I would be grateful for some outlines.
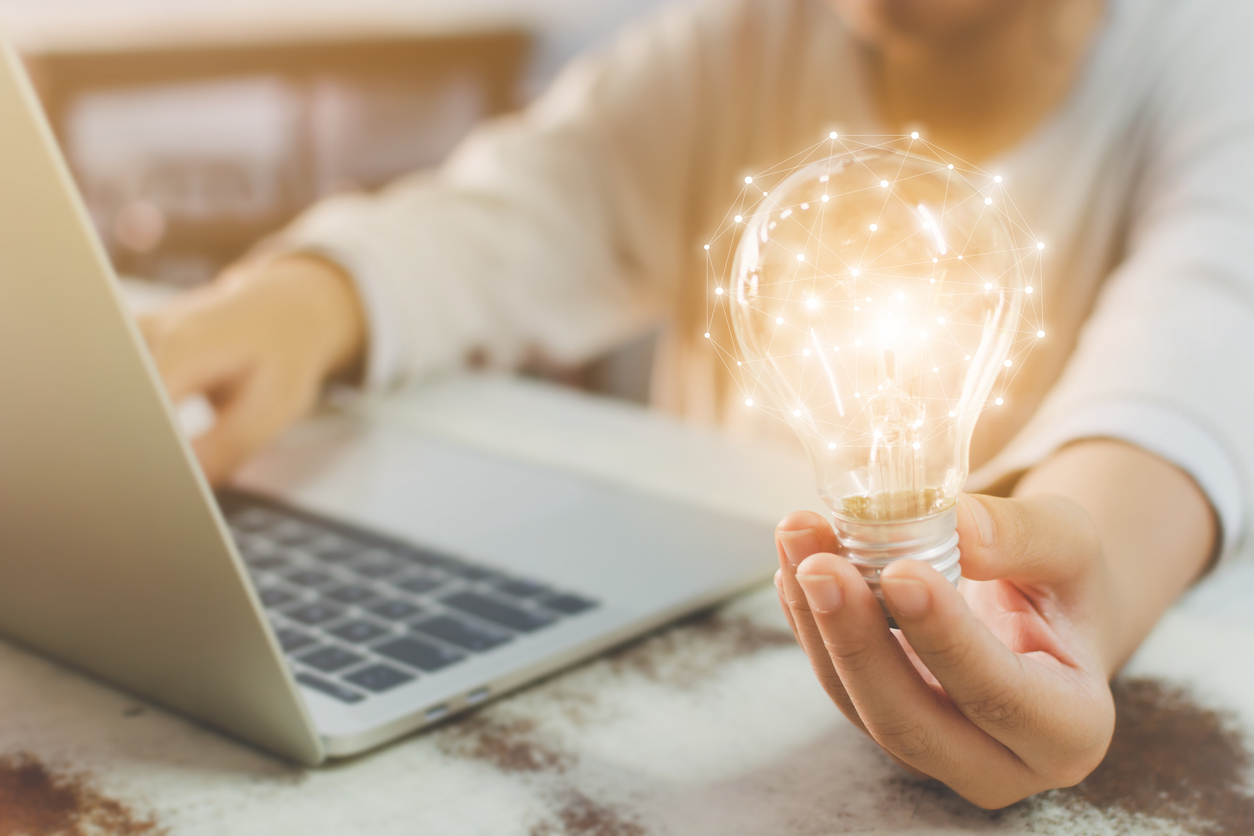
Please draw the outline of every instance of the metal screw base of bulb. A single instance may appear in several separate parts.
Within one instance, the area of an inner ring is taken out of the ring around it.
[[[891,628],[898,627],[885,605],[879,579],[883,569],[894,561],[904,559],[916,560],[930,565],[956,586],[961,576],[959,560],[956,507],[951,507],[940,514],[922,519],[906,521],[850,521],[837,517],[833,523],[841,547],[840,554],[858,568],[880,604]]]

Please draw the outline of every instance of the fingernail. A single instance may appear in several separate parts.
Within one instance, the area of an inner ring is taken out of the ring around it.
[[[986,507],[980,501],[962,493],[959,498],[975,523],[979,533],[981,546],[988,547],[995,545],[996,537],[996,532],[991,515]]]
[[[931,599],[930,592],[924,583],[912,579],[887,577],[881,579],[881,588],[892,610],[903,617],[916,618],[925,615],[930,607]]]
[[[803,529],[801,530],[782,530],[777,532],[785,556],[791,565],[795,567],[812,554],[816,553],[821,550],[817,533],[812,529]]]
[[[783,583],[782,570],[777,569],[774,575],[774,582],[778,589],[782,589]]]
[[[822,613],[829,613],[838,609],[844,599],[837,579],[831,575],[811,574],[798,574],[797,578],[806,596],[807,602],[812,610]]]

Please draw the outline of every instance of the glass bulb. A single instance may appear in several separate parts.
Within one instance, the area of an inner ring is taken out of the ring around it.
[[[879,148],[839,155],[799,168],[774,188],[745,220],[733,267],[731,318],[741,360],[756,382],[754,405],[791,423],[813,459],[820,494],[832,511],[844,555],[858,566],[878,596],[878,572],[894,559],[927,560],[955,584],[959,578],[955,502],[967,477],[971,435],[1018,333],[1026,297],[1022,249],[1000,207],[987,204],[979,186],[948,165],[914,154]]]

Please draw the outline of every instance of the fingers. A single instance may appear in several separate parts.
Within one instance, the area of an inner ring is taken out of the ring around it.
[[[840,546],[831,527],[819,514],[806,511],[791,513],[776,528],[776,542],[780,565],[777,575],[777,587],[781,601],[798,642],[806,653],[816,677],[829,696],[847,718],[865,730],[863,724],[845,691],[810,612],[806,597],[796,579],[796,566],[816,552],[835,550]]]
[[[869,734],[890,753],[912,767],[941,780],[977,804],[994,805],[1009,801],[991,794],[988,787],[1011,788],[1018,798],[1034,790],[1033,775],[1014,754],[967,719],[955,706],[923,681],[886,623],[877,601],[859,572],[847,562],[834,554],[816,554],[803,561],[797,574],[798,584],[804,589],[812,618],[849,699]]]
[[[962,572],[964,577],[974,580],[1014,579],[1029,584],[1048,581],[1058,583],[1079,577],[1093,564],[1101,549],[1096,530],[1089,516],[1075,502],[1056,496],[1035,496],[1022,499],[1004,499],[962,494],[957,503]]]
[[[1015,753],[1032,772],[1053,787],[1075,783],[1095,767],[1105,750],[1104,728],[1113,719],[1100,705],[1088,706],[1088,701],[1102,696],[1090,687],[1092,678],[1058,660],[1059,653],[1015,654],[974,617],[960,593],[936,571],[922,563],[903,559],[884,569],[880,583],[888,606],[916,654],[936,678],[954,705],[978,728]],[[1065,770],[1080,770],[1073,775]]]

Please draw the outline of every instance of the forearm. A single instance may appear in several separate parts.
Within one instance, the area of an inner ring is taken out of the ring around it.
[[[1014,495],[1055,494],[1075,501],[1091,516],[1100,538],[1107,570],[1107,600],[1112,611],[1102,621],[1106,624],[1105,651],[1108,673],[1113,675],[1136,649],[1168,607],[1204,570],[1213,552],[1219,528],[1207,497],[1190,477],[1170,463],[1139,448],[1114,440],[1096,439],[1069,445],[1028,473],[1018,484]]]

